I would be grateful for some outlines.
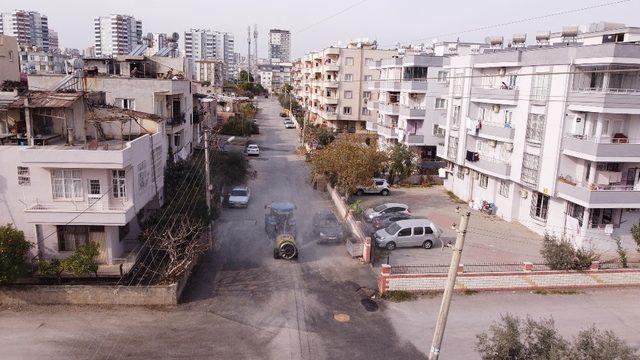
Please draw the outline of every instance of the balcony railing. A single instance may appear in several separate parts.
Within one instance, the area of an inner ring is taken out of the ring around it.
[[[401,82],[397,80],[381,80],[380,82],[379,89],[383,91],[400,91],[401,87]]]
[[[601,161],[608,160],[616,160],[625,161],[625,158],[640,158],[640,138],[614,137],[592,137],[581,135],[565,135],[563,142],[563,153],[575,157]]]
[[[515,133],[515,129],[509,126],[505,126],[505,124],[497,123],[490,123],[483,121],[481,123],[482,125],[480,129],[476,130],[471,129],[468,132],[470,135],[483,137],[492,139],[495,138],[513,140]]]
[[[640,187],[634,185],[616,184],[611,185],[589,184],[578,182],[573,182],[565,177],[559,177],[557,184],[557,188],[558,196],[586,207],[626,208],[634,208],[640,206]]]
[[[570,106],[580,106],[601,108],[605,112],[615,111],[616,112],[623,112],[627,109],[631,110],[635,113],[640,107],[640,90],[634,89],[589,88],[577,88],[568,93],[567,101]]]
[[[479,153],[477,161],[465,160],[465,165],[485,173],[490,173],[497,176],[504,177],[510,176],[511,164],[501,159],[491,157],[480,154]]]
[[[408,145],[423,145],[425,144],[424,139],[424,135],[408,134],[406,134],[404,138],[404,142]]]
[[[417,107],[412,107],[405,105],[401,105],[399,115],[411,118],[424,118],[426,115],[426,110],[425,108]]]
[[[388,139],[397,139],[398,137],[398,132],[396,127],[379,124],[377,126],[377,130],[378,134]]]
[[[366,130],[371,131],[376,131],[377,129],[377,123],[374,121],[366,121]]]
[[[471,97],[473,101],[478,102],[482,102],[500,104],[515,104],[517,101],[519,92],[517,88],[501,88],[479,87],[473,87]]]
[[[380,103],[379,106],[379,112],[382,113],[390,115],[399,115],[399,104],[390,104]]]
[[[331,121],[332,120],[337,120],[338,116],[337,112],[333,111],[327,111],[321,110],[319,113],[320,117],[321,117],[325,120]]]

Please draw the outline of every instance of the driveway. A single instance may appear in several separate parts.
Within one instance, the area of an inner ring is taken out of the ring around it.
[[[525,261],[538,262],[542,261],[540,254],[542,238],[520,224],[507,222],[496,217],[484,214],[477,211],[472,211],[461,263],[517,263]],[[444,230],[444,241],[454,243],[456,234],[451,225],[460,223],[460,215],[456,213],[456,206],[463,210],[469,209],[467,205],[456,203],[449,198],[443,186],[433,186],[425,188],[419,187],[392,189],[390,196],[366,195],[355,198],[363,200],[363,207],[367,208],[386,202],[396,202],[408,204],[413,215],[427,217]],[[404,248],[394,250],[390,252],[382,252],[385,262],[387,254],[392,265],[449,264],[451,256],[450,248],[437,248],[426,250],[419,248]]]

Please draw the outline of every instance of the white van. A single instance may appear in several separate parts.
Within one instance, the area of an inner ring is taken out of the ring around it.
[[[377,246],[391,251],[397,247],[422,247],[426,249],[430,249],[435,246],[442,246],[443,244],[440,238],[442,234],[442,230],[437,227],[434,223],[427,219],[408,219],[404,220],[400,220],[391,224],[387,228],[376,231],[374,235],[375,242]]]

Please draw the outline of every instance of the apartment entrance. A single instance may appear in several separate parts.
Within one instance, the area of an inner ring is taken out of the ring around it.
[[[79,247],[88,243],[93,242],[98,245],[99,254],[95,260],[101,264],[106,264],[108,261],[108,255],[106,245],[106,235],[104,226],[93,226],[71,225],[57,225],[58,245],[58,251],[62,253],[68,253],[75,252]]]

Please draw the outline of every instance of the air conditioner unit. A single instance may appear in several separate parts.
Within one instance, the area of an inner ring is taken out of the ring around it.
[[[492,109],[494,113],[499,113],[500,109],[500,105],[495,104],[495,105],[492,106]]]
[[[506,68],[503,67],[499,69],[499,75],[501,76],[505,76],[506,74]]]
[[[513,147],[514,147],[512,143],[505,143],[504,146],[506,151],[511,152],[513,151]]]
[[[496,147],[497,145],[497,141],[495,140],[489,140],[488,143],[489,146],[492,147]]]
[[[528,196],[528,192],[526,190],[522,189],[520,191],[520,197],[524,199],[526,199]]]

